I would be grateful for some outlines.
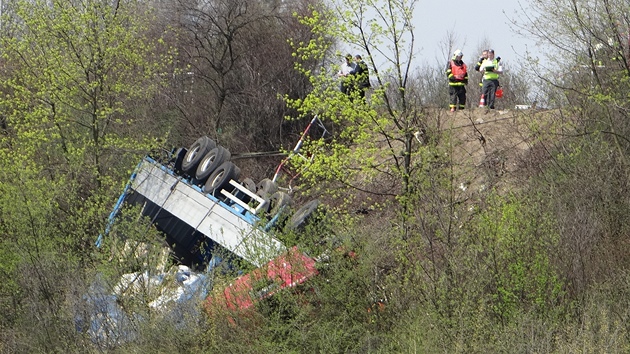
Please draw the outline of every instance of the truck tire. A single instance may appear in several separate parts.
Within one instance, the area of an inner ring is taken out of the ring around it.
[[[182,147],[181,147],[177,149],[173,155],[173,169],[176,174],[179,175],[183,172],[182,167],[182,163],[186,154],[187,154],[187,149]]]
[[[206,136],[203,136],[195,141],[188,150],[182,162],[182,170],[193,177],[199,164],[203,158],[208,152],[216,147],[216,144],[213,140]]]
[[[268,215],[272,218],[278,213],[282,211],[284,213],[288,213],[287,209],[292,203],[292,199],[287,193],[280,191],[276,191],[269,199],[269,210]]]
[[[229,160],[231,156],[230,152],[226,149],[221,146],[217,146],[208,152],[201,160],[196,170],[195,178],[197,179],[200,184],[204,184],[208,177],[224,162]]]
[[[218,197],[220,196],[220,191],[225,188],[229,185],[229,181],[233,179],[236,180],[238,179],[240,173],[240,169],[230,161],[226,161],[221,164],[212,174],[207,180],[202,190],[205,193],[211,193],[213,196]]]
[[[277,191],[277,185],[271,179],[265,178],[259,182],[257,186],[257,190],[256,194],[265,199],[269,198],[274,193]]]
[[[303,228],[308,222],[315,213],[320,204],[318,198],[305,204],[297,210],[294,214],[289,220],[287,227],[291,230],[299,230]]]
[[[241,183],[246,189],[253,193],[256,193],[257,190],[255,182],[250,178],[248,177],[242,180]]]

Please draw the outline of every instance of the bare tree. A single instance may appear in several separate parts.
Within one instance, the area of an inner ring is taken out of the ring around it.
[[[628,52],[630,23],[627,14],[630,3],[625,1],[537,0],[529,2],[529,8],[514,24],[523,31],[531,35],[547,46],[546,60],[529,68],[538,78],[541,84],[553,88],[549,97],[554,98],[553,94],[563,95],[565,99],[555,99],[561,103],[569,102],[557,117],[557,124],[563,128],[565,134],[551,152],[560,156],[554,163],[556,167],[547,172],[558,178],[546,178],[542,188],[548,188],[550,195],[550,209],[557,217],[562,233],[562,247],[566,252],[557,258],[575,293],[580,294],[591,284],[616,272],[616,266],[628,262],[627,257],[618,253],[618,235],[628,232],[619,222],[627,219],[626,213],[620,213],[619,205],[627,205],[630,174],[630,123],[630,101],[627,96],[630,73]],[[573,156],[569,160],[562,156]]]
[[[178,0],[171,3],[170,23],[178,29],[179,37],[175,39],[180,52],[175,89],[169,95],[172,103],[183,118],[177,126],[183,144],[189,143],[204,133],[233,151],[240,152],[277,150],[296,141],[295,136],[303,127],[284,120],[284,116],[293,114],[280,99],[283,94],[292,97],[304,97],[309,86],[308,82],[293,70],[292,51],[285,38],[291,37],[307,41],[311,36],[306,27],[298,23],[292,13],[302,13],[312,1],[291,2],[240,0],[236,1],[218,0],[194,1]]]

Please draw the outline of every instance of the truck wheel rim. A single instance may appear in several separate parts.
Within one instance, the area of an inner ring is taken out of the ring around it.
[[[186,162],[190,162],[194,159],[198,152],[200,148],[201,147],[197,146],[195,148],[190,151],[189,152],[186,156]]]
[[[202,168],[201,166],[202,171],[205,171],[208,167],[209,165],[213,163],[216,157],[216,155],[213,155],[208,157],[202,161]]]

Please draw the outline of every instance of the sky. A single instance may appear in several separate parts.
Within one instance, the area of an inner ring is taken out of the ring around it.
[[[508,20],[518,17],[517,11],[522,13],[519,1],[527,9],[527,0],[475,0],[427,1],[420,0],[414,14],[414,21],[416,37],[416,45],[420,50],[418,57],[424,63],[442,62],[449,59],[444,57],[443,48],[449,31],[455,35],[457,49],[461,49],[464,54],[464,62],[476,61],[480,54],[478,50],[485,39],[495,51],[496,55],[510,62],[522,60],[527,49],[536,56],[540,56],[540,52],[533,39],[523,38],[512,30]]]

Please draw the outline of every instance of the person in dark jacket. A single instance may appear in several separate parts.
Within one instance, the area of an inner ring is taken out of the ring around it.
[[[365,97],[365,93],[371,86],[369,79],[369,70],[367,65],[362,59],[361,55],[355,55],[355,66],[348,75],[351,76],[354,84],[353,86],[358,93],[359,97],[363,98]]]
[[[455,112],[456,108],[461,110],[465,108],[466,100],[466,86],[468,82],[468,78],[467,65],[462,61],[463,55],[462,51],[458,49],[454,53],[452,58],[447,65],[446,70],[446,74],[448,79],[449,87],[450,102],[449,106],[451,112]]]

